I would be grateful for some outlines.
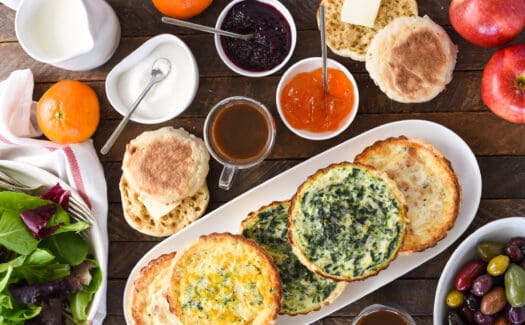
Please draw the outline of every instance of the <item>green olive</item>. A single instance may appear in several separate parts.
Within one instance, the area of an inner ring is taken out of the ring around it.
[[[461,292],[455,289],[453,289],[447,294],[446,299],[446,303],[448,307],[455,308],[459,307],[463,304],[464,300],[464,294]]]
[[[504,255],[500,255],[493,257],[489,262],[487,266],[487,272],[492,276],[499,276],[505,273],[509,265],[510,260],[508,256]]]
[[[478,244],[477,247],[477,254],[483,261],[488,262],[494,257],[498,255],[503,254],[505,246],[501,243],[496,242],[492,242],[488,241],[490,242],[483,242]]]
[[[518,307],[525,306],[525,270],[515,264],[511,264],[508,269],[505,275],[505,292],[507,300],[511,306],[516,308]]]

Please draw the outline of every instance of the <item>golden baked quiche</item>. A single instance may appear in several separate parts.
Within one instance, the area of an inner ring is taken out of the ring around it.
[[[241,236],[228,233],[216,233],[203,236],[177,254],[173,265],[172,276],[167,294],[168,301],[171,309],[179,318],[180,324],[191,325],[220,325],[249,324],[258,325],[274,323],[279,311],[282,292],[277,269],[269,255],[256,243]]]
[[[418,139],[402,137],[392,138],[377,142],[367,148],[355,158],[355,162],[366,164],[385,172],[393,179],[404,194],[408,210],[407,214],[410,221],[405,242],[401,249],[402,254],[423,250],[434,245],[447,235],[447,231],[453,226],[458,215],[461,201],[461,190],[459,182],[450,163],[443,154],[427,142]]]
[[[326,167],[318,171],[307,179],[298,189],[293,198],[289,213],[289,237],[293,251],[300,261],[312,271],[329,278],[336,280],[350,281],[363,279],[375,274],[386,267],[396,257],[405,237],[407,222],[403,194],[386,174],[364,165],[343,162]]]
[[[281,202],[275,202],[251,213],[241,224],[241,232],[243,236],[253,240],[264,248],[273,259],[278,268],[283,290],[280,313],[289,315],[304,314],[318,309],[333,302],[343,291],[346,286],[346,282],[339,282],[322,277],[312,272],[302,265],[293,253],[292,248],[288,240],[288,210],[290,206],[290,200]]]

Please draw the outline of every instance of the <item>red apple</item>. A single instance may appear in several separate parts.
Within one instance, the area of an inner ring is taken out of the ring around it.
[[[509,46],[496,51],[489,61],[484,70],[482,77],[482,83],[481,92],[484,103],[498,116],[514,123],[525,123],[525,43],[522,43]]]
[[[492,47],[501,45],[512,40],[522,31],[525,26],[525,0],[452,0],[449,9],[449,17],[453,27],[460,35],[468,41],[474,44],[485,47]]]

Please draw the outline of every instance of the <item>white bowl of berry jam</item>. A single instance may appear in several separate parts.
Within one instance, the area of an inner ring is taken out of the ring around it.
[[[498,320],[504,324],[523,324],[525,320],[525,305],[518,307],[525,299],[522,293],[525,289],[514,287],[516,283],[515,278],[518,273],[525,276],[519,269],[525,268],[525,259],[523,255],[525,248],[525,217],[514,217],[500,219],[484,225],[469,236],[459,245],[451,256],[442,272],[437,286],[434,303],[433,318],[433,324],[494,324],[499,318],[507,319],[508,323]],[[523,253],[515,254],[508,246],[517,246]],[[507,296],[506,290],[513,291],[519,295]],[[507,289],[509,283],[512,288]]]
[[[254,34],[253,38],[249,40],[244,40],[217,35],[215,35],[215,45],[220,58],[231,70],[241,75],[251,77],[261,77],[270,75],[281,69],[290,59],[295,48],[297,37],[297,33],[294,19],[286,7],[280,2],[276,0],[233,0],[221,12],[216,23],[217,28],[241,34]]]

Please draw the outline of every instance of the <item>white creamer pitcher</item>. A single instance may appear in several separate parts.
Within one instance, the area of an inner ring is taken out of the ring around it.
[[[15,29],[18,40],[26,53],[36,60],[64,69],[77,71],[94,69],[108,61],[115,51],[119,43],[120,37],[120,25],[114,10],[103,0],[0,0],[0,2],[17,11],[15,19]]]

